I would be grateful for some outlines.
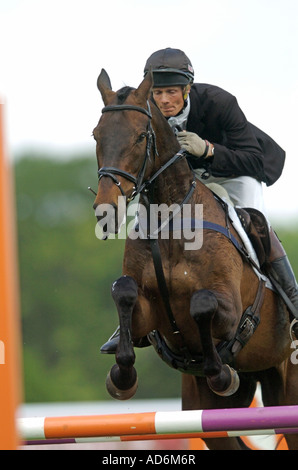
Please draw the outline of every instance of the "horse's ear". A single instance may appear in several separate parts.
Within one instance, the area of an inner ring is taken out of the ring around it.
[[[107,73],[103,68],[97,80],[97,86],[102,96],[103,101],[105,105],[106,105],[115,94],[112,90],[110,79]]]
[[[145,99],[146,101],[149,97],[149,96],[153,83],[153,76],[151,70],[146,74],[146,76],[145,77],[135,92],[135,96],[141,101]]]

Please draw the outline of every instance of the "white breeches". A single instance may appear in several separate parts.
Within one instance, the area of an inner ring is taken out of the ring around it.
[[[214,183],[218,184],[226,190],[233,204],[236,206],[244,208],[254,208],[260,211],[266,216],[266,212],[263,195],[263,190],[262,183],[251,177],[247,176],[241,176],[232,178],[220,177],[221,178],[210,176],[206,181],[200,177],[204,170],[198,169],[195,172],[196,177],[202,182],[207,185]]]

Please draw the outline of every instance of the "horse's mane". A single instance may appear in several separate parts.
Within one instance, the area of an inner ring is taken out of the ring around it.
[[[117,104],[122,105],[120,104],[124,104],[125,101],[133,90],[135,90],[135,88],[134,87],[124,86],[124,87],[120,89],[116,92],[117,98]],[[166,120],[157,106],[154,100],[152,94],[150,97],[150,104],[152,104],[156,109],[159,115],[164,122],[166,122]],[[166,126],[166,130],[167,128],[170,134],[170,126]],[[172,135],[172,130],[171,133]]]
[[[117,104],[123,104],[132,91],[136,89],[133,87],[125,86],[117,91]],[[150,103],[152,103],[156,108],[159,112],[162,117],[162,114],[159,109],[158,107],[157,107],[152,95],[150,97]]]
[[[118,104],[123,104],[131,92],[134,88],[127,86],[124,87],[117,91]]]
[[[135,88],[133,87],[125,86],[117,91],[117,104],[121,105],[122,104],[123,104],[133,90],[135,90]],[[165,119],[162,114],[158,107],[157,107],[152,95],[150,97],[150,103],[153,104],[161,116]]]

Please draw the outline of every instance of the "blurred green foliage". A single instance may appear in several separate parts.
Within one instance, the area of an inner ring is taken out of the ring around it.
[[[99,348],[113,332],[118,323],[116,311],[110,293],[111,283],[121,275],[124,240],[99,241],[95,235],[95,218],[92,206],[94,197],[87,189],[88,185],[97,189],[96,158],[87,155],[67,160],[60,160],[39,155],[25,154],[15,162],[15,171],[21,301],[25,396],[25,402],[109,400],[105,387],[105,376],[114,362],[114,357],[100,355]],[[180,374],[166,366],[151,348],[136,349],[139,387],[135,398],[168,398],[180,396]],[[296,272],[298,272],[297,231],[283,229],[279,232]]]
[[[95,234],[96,219],[92,208],[94,197],[87,189],[89,185],[97,187],[97,171],[96,160],[87,156],[66,161],[36,156],[25,155],[15,163],[16,197],[18,224],[19,258],[24,368],[25,398],[27,402],[102,400],[110,398],[105,389],[105,379],[108,371],[114,362],[113,356],[104,356],[99,353],[100,347],[114,331],[118,323],[117,313],[109,291],[113,282],[121,275],[124,240],[99,241]],[[178,397],[180,390],[180,376],[161,362],[152,347],[137,351],[137,365],[140,385],[135,398],[149,398]]]

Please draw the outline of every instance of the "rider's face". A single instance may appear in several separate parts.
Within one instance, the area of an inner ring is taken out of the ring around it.
[[[170,117],[175,116],[183,109],[184,105],[183,90],[181,86],[173,86],[171,87],[161,87],[153,89],[153,97],[158,107],[162,113],[166,117]]]

